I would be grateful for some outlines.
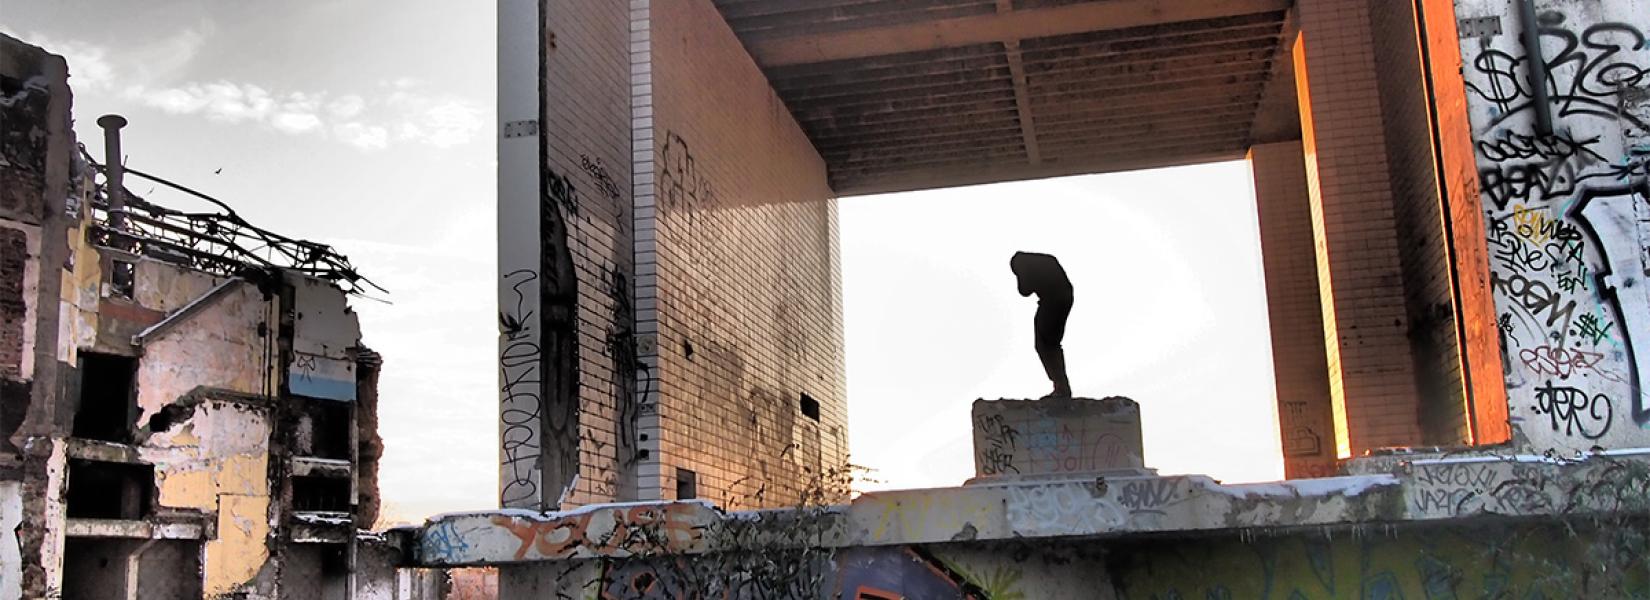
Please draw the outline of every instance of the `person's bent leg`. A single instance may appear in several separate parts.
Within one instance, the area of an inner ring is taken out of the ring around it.
[[[1072,392],[1066,370],[1062,343],[1066,318],[1069,314],[1070,305],[1058,306],[1040,305],[1036,315],[1034,332],[1036,349],[1046,373],[1054,388],[1051,397],[1070,397]]]

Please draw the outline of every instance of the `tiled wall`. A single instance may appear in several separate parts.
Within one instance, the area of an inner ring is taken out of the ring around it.
[[[540,210],[558,210],[567,225],[566,249],[570,252],[575,280],[578,395],[577,427],[578,479],[566,504],[575,505],[635,498],[633,470],[640,459],[636,449],[634,380],[631,202],[630,88],[629,77],[631,15],[625,1],[552,0],[546,3],[545,101],[546,199]],[[556,425],[550,424],[546,442],[554,445]],[[545,298],[547,315],[558,299]]]
[[[1310,200],[1307,190],[1302,144],[1297,141],[1252,146],[1249,155],[1254,181],[1266,284],[1281,441],[1287,478],[1328,476],[1335,473],[1334,431],[1323,335],[1322,311],[1313,241]]]
[[[1295,50],[1307,168],[1319,262],[1320,295],[1324,304],[1325,337],[1337,432],[1337,451],[1342,457],[1360,454],[1369,448],[1415,445],[1420,438],[1414,364],[1410,347],[1402,273],[1371,32],[1369,0],[1302,0],[1298,5],[1302,33]]]
[[[667,500],[678,495],[677,468],[696,473],[697,495],[734,508],[791,504],[820,473],[845,463],[847,451],[840,274],[835,203],[822,160],[709,0],[643,1],[647,66],[632,69],[648,74],[637,86],[637,255],[639,327],[644,333],[645,360],[659,365],[646,385],[658,387],[658,400],[644,405],[644,444],[654,447],[655,470],[644,471],[642,488],[659,490]],[[804,394],[818,405],[817,421],[803,409]]]
[[[1371,19],[1390,182],[1394,203],[1411,346],[1415,360],[1422,444],[1447,446],[1465,443],[1471,438],[1467,414],[1451,264],[1433,137],[1415,3],[1375,2],[1371,5]]]

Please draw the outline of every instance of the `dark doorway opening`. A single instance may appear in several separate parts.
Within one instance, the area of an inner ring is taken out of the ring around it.
[[[75,414],[72,433],[74,437],[121,443],[130,443],[136,411],[135,381],[138,361],[133,357],[86,352],[80,352],[80,390],[78,407]]]
[[[71,459],[69,465],[67,499],[67,517],[75,518],[134,520],[145,518],[150,512],[150,500],[155,486],[154,471],[152,465],[116,463]]]

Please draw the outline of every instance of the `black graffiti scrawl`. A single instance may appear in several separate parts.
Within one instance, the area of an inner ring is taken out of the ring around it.
[[[1650,289],[1644,280],[1650,220],[1650,42],[1644,30],[1650,23],[1650,0],[1537,1],[1535,16],[1526,23],[1517,0],[1457,0],[1458,18],[1500,18],[1505,34],[1464,38],[1461,43],[1491,257],[1491,278],[1501,334],[1511,413],[1534,450],[1570,455],[1596,447],[1641,446],[1650,436],[1650,409],[1641,380],[1649,375]],[[1540,42],[1531,45],[1519,33],[1533,27]]]

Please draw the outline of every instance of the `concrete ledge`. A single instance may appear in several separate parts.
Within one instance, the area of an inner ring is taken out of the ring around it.
[[[349,478],[351,474],[351,467],[348,460],[320,458],[316,457],[291,456],[292,474],[296,476],[313,476],[333,478]]]
[[[198,540],[207,538],[205,527],[198,523],[171,522],[161,523],[139,520],[121,520],[73,518],[66,520],[64,529],[66,537],[91,538],[153,539],[184,540]]]
[[[144,465],[149,464],[142,460],[134,446],[112,442],[79,438],[67,438],[65,448],[66,453],[69,458],[100,462]]]
[[[844,506],[728,513],[703,502],[645,503],[597,505],[560,513],[498,511],[445,515],[430,519],[416,534],[413,565],[439,567],[665,554],[692,554],[808,547],[835,548],[972,541],[1118,537],[1153,533],[1238,531],[1336,525],[1398,524],[1490,515],[1518,517],[1567,516],[1607,512],[1650,512],[1650,463],[1643,452],[1619,452],[1578,462],[1561,462],[1531,457],[1467,457],[1401,464],[1390,473],[1243,485],[1223,485],[1205,476],[1129,477],[1017,482],[949,488],[866,493]]]

